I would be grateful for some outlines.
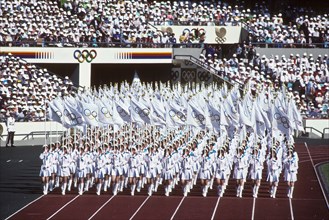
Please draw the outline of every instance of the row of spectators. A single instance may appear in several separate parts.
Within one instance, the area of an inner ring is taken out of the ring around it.
[[[7,56],[0,56],[0,121],[4,121],[10,112],[14,112],[18,121],[40,121],[44,120],[45,114],[44,116],[47,101],[59,96],[67,95],[76,91],[76,88],[68,77],[61,78],[48,72],[47,69],[42,69],[27,63],[20,58],[9,55]]]
[[[216,48],[209,47],[204,54],[200,54],[200,61],[221,77],[231,82],[235,81],[243,85],[249,84],[254,91],[266,84],[271,86],[275,90],[280,90],[283,84],[287,89],[288,96],[292,97],[297,103],[301,113],[307,117],[313,117],[318,118],[322,117],[329,118],[329,59],[327,54],[315,57],[311,54],[292,54],[288,57],[275,55],[271,57],[261,56],[257,53],[247,57],[239,57],[235,53],[231,59],[219,58]]]
[[[178,44],[177,36],[166,36],[152,25],[236,25],[243,26],[250,32],[249,43],[273,43],[280,47],[284,45],[291,46],[295,44],[314,46],[319,42],[322,46],[329,47],[329,28],[328,14],[314,16],[302,15],[292,22],[285,24],[281,13],[272,15],[267,8],[265,2],[257,4],[252,10],[240,5],[231,6],[225,3],[213,1],[170,1],[141,1],[133,0],[127,1],[105,0],[90,1],[78,0],[67,0],[61,1],[57,0],[0,0],[0,44],[10,46],[27,46],[31,45],[40,46],[116,46],[130,44],[144,44],[177,43],[169,40],[170,37],[175,38]]]

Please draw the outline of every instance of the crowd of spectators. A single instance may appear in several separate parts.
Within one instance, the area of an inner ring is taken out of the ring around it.
[[[199,60],[205,65],[211,67],[212,71],[228,81],[234,81],[244,85],[248,83],[253,90],[257,91],[265,85],[270,85],[275,91],[279,90],[284,86],[287,90],[287,95],[295,100],[301,112],[304,116],[318,118],[329,118],[329,59],[327,54],[315,57],[311,54],[292,54],[288,57],[275,55],[270,57],[262,56],[258,53],[253,54],[255,51],[251,48],[251,55],[244,57],[235,53],[231,59],[219,58],[216,48],[207,48],[206,52],[201,54]]]
[[[109,0],[99,0],[95,1],[77,0],[0,0],[0,44],[10,46],[84,46],[120,46],[125,45],[146,46],[169,43],[176,44],[175,36],[164,33],[157,29],[152,25],[236,25],[243,26],[249,31],[250,35],[247,43],[266,43],[273,44],[277,47],[290,46],[310,46],[329,47],[329,28],[328,14],[318,15],[311,15],[303,14],[303,10],[299,10],[298,16],[288,23],[284,21],[281,13],[271,14],[268,9],[265,2],[257,3],[251,10],[242,4],[232,5],[219,1],[150,1],[144,0],[140,1],[134,0],[127,1]],[[291,14],[297,10],[296,8],[286,8]]]
[[[42,69],[30,64],[19,58],[11,55],[0,56],[0,121],[5,121],[6,117],[11,113],[14,113],[17,121],[41,121],[45,120],[45,110],[48,101],[59,96],[67,95],[76,91],[77,89],[73,84],[71,80],[67,77],[63,79],[51,73],[46,69]]]

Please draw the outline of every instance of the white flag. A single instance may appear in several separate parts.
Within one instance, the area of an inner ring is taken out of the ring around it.
[[[145,124],[143,123],[150,124],[150,116],[151,110],[141,102],[138,102],[133,96],[130,101],[130,113],[132,122],[135,122],[140,125],[141,125]]]
[[[82,115],[78,110],[78,104],[77,99],[71,96],[69,96],[64,99],[64,109],[65,107],[63,114],[65,124],[62,124],[66,127],[78,127],[81,131],[83,128],[83,126],[85,123],[84,119]]]
[[[272,122],[273,130],[275,131],[279,130],[280,131],[288,137],[289,137],[290,134],[292,129],[291,127],[291,123],[288,116],[287,115],[280,106],[279,100],[277,99],[276,98],[274,105],[272,105],[271,113],[272,115]]]
[[[79,100],[81,101],[78,101],[78,110],[82,115],[83,118],[87,125],[98,127],[96,126],[100,126],[99,121],[98,112],[98,106],[92,103],[87,103],[83,101]]]
[[[113,122],[113,115],[112,108],[111,108],[107,105],[101,100],[96,98],[95,103],[98,107],[98,118],[99,122],[104,124],[105,125],[112,124]]]
[[[166,116],[166,110],[164,104],[159,100],[155,97],[154,97],[151,102],[151,109],[150,120],[152,125],[163,126],[166,124],[166,119],[165,114]]]
[[[59,100],[61,98],[56,98],[58,99],[55,99],[50,102],[49,103],[49,109],[48,107],[49,114],[49,118],[54,121],[58,122],[62,124],[63,113],[64,111],[64,107],[61,103],[59,106],[58,102],[62,102],[63,101]]]
[[[166,102],[166,126],[171,128],[172,127],[176,127],[187,124],[186,123],[186,109],[178,105],[173,101],[170,101]]]

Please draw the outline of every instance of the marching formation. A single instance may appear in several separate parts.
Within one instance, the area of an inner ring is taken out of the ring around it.
[[[245,181],[253,181],[253,197],[257,197],[263,174],[267,176],[266,180],[269,184],[270,197],[275,198],[280,175],[284,175],[284,179],[288,185],[287,197],[292,198],[298,169],[298,157],[291,138],[289,142],[285,135],[279,135],[279,139],[273,140],[270,133],[262,138],[255,138],[254,133],[247,133],[244,139],[240,140],[240,135],[236,132],[231,140],[228,136],[220,136],[208,131],[200,131],[195,133],[189,129],[161,130],[152,125],[141,129],[124,126],[116,133],[111,126],[107,129],[88,129],[87,134],[90,138],[85,139],[78,133],[69,135],[60,142],[45,146],[40,158],[43,162],[40,173],[43,183],[43,193],[46,194],[57,186],[61,187],[62,194],[72,190],[72,184],[77,191],[81,195],[95,185],[97,195],[111,190],[114,196],[125,188],[129,188],[132,196],[146,186],[150,196],[158,190],[159,185],[163,185],[167,197],[177,185],[181,186],[183,195],[187,196],[198,180],[201,184],[200,194],[206,198],[208,191],[216,188],[218,196],[223,197],[230,177],[236,180],[236,197],[242,197]]]
[[[68,130],[67,135],[59,142],[45,146],[44,151],[40,156],[43,162],[40,174],[44,184],[44,195],[61,183],[62,194],[72,189],[73,183],[80,195],[94,185],[98,195],[111,189],[114,196],[128,186],[133,195],[147,185],[149,195],[158,190],[159,185],[163,185],[167,197],[179,183],[182,188],[182,194],[186,197],[198,180],[202,184],[201,194],[206,197],[209,190],[216,186],[218,196],[224,195],[229,178],[236,179],[236,197],[242,197],[245,183],[249,178],[253,183],[253,196],[257,197],[258,191],[264,171],[270,186],[270,195],[275,199],[280,175],[282,171],[289,186],[288,197],[292,197],[295,182],[297,178],[298,156],[294,149],[292,132],[302,130],[301,117],[293,100],[283,92],[273,94],[269,84],[254,94],[247,84],[243,97],[236,86],[230,90],[225,86],[197,84],[184,86],[164,84],[142,84],[136,75],[132,84],[122,83],[120,88],[116,85],[78,94],[76,97],[70,96],[53,100],[49,104],[49,114],[50,118],[63,124]]]

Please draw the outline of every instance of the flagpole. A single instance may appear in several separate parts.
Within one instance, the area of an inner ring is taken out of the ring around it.
[[[43,102],[44,100],[44,124],[45,138],[44,144],[47,144],[47,140],[46,125],[47,114],[46,109],[46,103],[44,98]]]

